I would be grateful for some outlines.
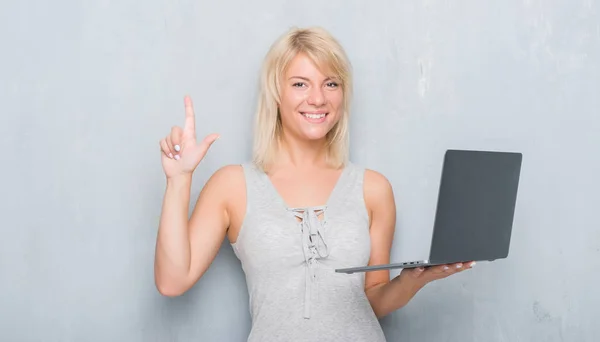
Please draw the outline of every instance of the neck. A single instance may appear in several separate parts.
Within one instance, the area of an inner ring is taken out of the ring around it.
[[[286,164],[295,167],[305,168],[309,167],[321,167],[326,166],[327,142],[325,138],[323,139],[311,141],[304,141],[282,134],[280,145],[280,154],[278,164]]]

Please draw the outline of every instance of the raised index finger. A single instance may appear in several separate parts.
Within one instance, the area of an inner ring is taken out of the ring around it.
[[[186,95],[184,98],[185,112],[185,117],[184,130],[186,133],[190,133],[195,136],[195,116],[193,108],[193,104],[190,96]]]

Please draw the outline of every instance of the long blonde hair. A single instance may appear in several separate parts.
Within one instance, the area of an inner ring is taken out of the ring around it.
[[[347,163],[349,156],[349,119],[352,90],[352,84],[351,65],[343,48],[336,39],[321,27],[300,28],[294,27],[277,39],[273,44],[265,57],[261,72],[260,83],[260,88],[255,116],[253,159],[254,165],[265,171],[275,159],[278,152],[282,130],[282,126],[278,108],[280,101],[281,80],[290,62],[297,54],[302,53],[308,56],[319,68],[333,73],[332,77],[339,80],[343,95],[343,113],[339,120],[326,137],[328,143],[327,158],[327,163],[334,167],[341,167]]]

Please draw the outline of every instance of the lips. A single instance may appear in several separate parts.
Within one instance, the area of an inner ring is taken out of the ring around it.
[[[312,124],[319,124],[325,122],[326,118],[329,113],[327,112],[300,112],[300,113],[305,119],[307,121]]]
[[[316,120],[324,118],[328,113],[324,112],[300,112],[302,115],[309,119],[313,119]]]

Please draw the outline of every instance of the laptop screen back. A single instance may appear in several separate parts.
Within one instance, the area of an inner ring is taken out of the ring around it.
[[[521,153],[459,150],[448,150],[445,155],[439,192],[430,257],[432,262],[444,262],[448,260],[493,260],[508,257],[522,158]]]

